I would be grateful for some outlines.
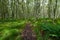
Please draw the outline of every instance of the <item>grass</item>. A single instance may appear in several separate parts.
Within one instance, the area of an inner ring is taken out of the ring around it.
[[[42,40],[44,38],[41,37],[40,30],[45,30],[46,34],[45,32],[45,36],[44,39],[49,40],[47,39],[49,36],[53,36],[60,37],[60,31],[59,33],[60,29],[60,20],[56,20],[54,23],[53,20],[49,19],[42,20],[44,19],[40,20],[41,19],[37,20],[19,20],[11,21],[13,20],[7,21],[5,19],[4,23],[2,20],[0,23],[0,40],[23,40],[21,38],[21,34],[25,26],[26,22],[30,21],[32,23],[33,27],[32,28],[34,32],[35,32],[37,36],[37,40]]]

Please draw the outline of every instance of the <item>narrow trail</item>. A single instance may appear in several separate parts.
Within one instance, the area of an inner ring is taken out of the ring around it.
[[[36,38],[36,34],[32,31],[30,23],[29,23],[27,24],[26,25],[26,26],[22,33],[22,39],[25,40],[38,40]]]

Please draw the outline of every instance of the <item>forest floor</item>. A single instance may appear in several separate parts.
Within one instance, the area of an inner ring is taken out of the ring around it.
[[[37,40],[42,40],[43,39],[46,40],[46,39],[48,40],[49,38],[53,38],[53,40],[56,38],[56,40],[59,40],[59,37],[60,37],[60,20],[57,20],[57,21],[56,20],[54,24],[52,20],[35,20],[35,21],[29,20],[33,26],[32,26],[32,29],[36,34],[37,35]],[[29,22],[27,20],[5,21],[4,22],[0,22],[0,40],[22,40],[22,38],[21,38],[21,34],[24,28],[25,28],[26,22]],[[40,36],[43,35],[44,37]],[[43,30],[43,31],[40,30]],[[40,32],[42,32],[40,33]],[[41,33],[43,33],[41,34]],[[45,33],[44,33],[45,32]],[[47,39],[48,38],[48,39]],[[50,40],[51,40],[51,39]]]

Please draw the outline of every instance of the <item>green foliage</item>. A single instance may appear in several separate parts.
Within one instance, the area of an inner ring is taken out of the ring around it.
[[[35,32],[37,36],[37,40],[42,40],[42,39],[41,35],[40,30],[44,30],[46,32],[45,37],[45,39],[48,39],[49,36],[53,36],[60,37],[60,22],[59,24],[60,20],[55,20],[55,21],[54,23],[52,19],[37,19],[39,20],[30,19],[28,20],[19,20],[11,21],[13,20],[10,21],[0,22],[0,40],[22,40],[21,35],[22,32],[25,26],[26,22],[30,21],[31,22],[33,26],[32,27],[33,31]]]

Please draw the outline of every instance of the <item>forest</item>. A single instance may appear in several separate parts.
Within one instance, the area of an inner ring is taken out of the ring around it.
[[[0,0],[0,40],[60,40],[60,0]],[[27,34],[28,35],[25,35],[25,31]],[[28,36],[31,34],[33,36]]]

